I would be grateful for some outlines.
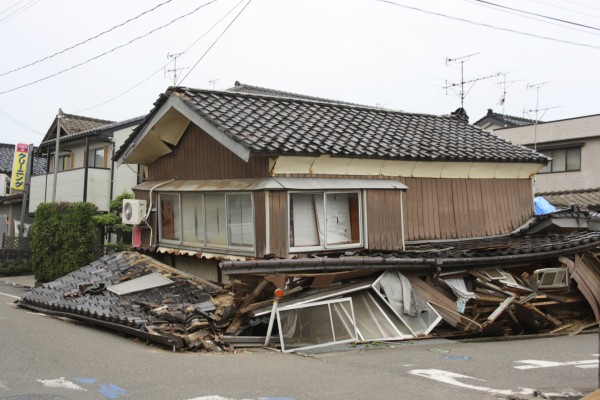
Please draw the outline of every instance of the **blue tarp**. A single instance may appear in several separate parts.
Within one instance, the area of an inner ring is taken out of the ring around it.
[[[536,196],[534,199],[534,211],[535,215],[542,215],[552,213],[557,211],[556,207],[554,206],[550,203],[544,198],[540,196]]]

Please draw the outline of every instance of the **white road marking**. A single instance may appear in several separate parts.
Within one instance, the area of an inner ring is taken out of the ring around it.
[[[209,395],[211,396],[206,396],[198,397],[191,399],[187,399],[190,400],[237,400],[232,398],[219,396],[217,395]],[[242,400],[253,400],[251,399],[239,399]]]
[[[598,367],[598,359],[591,359],[587,360],[572,361],[564,362],[560,362],[540,360],[520,360],[514,362],[525,364],[516,366],[513,368],[524,370],[529,369],[548,368],[553,367],[570,366],[574,366],[578,368],[591,368]]]
[[[5,293],[0,292],[0,295],[2,295],[12,298],[17,299],[21,299],[21,297]]]
[[[419,376],[445,383],[469,389],[481,391],[493,394],[507,395],[522,394],[533,394],[535,390],[524,388],[519,392],[508,390],[495,389],[483,386],[474,385],[457,380],[460,378],[465,379],[470,379],[485,382],[485,380],[480,379],[447,371],[434,369],[418,369],[409,371],[410,374]]]
[[[86,391],[88,390],[70,381],[66,380],[65,376],[57,379],[45,380],[37,379],[36,381],[47,387],[52,388],[62,388],[76,390]]]
[[[1,380],[0,382],[0,389],[3,389],[8,390],[8,388]]]

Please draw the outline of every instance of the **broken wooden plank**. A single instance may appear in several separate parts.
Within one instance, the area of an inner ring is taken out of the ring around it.
[[[557,327],[562,325],[562,322],[548,314],[545,313],[536,307],[530,304],[525,304],[525,307],[531,310],[535,313],[547,320],[551,323]]]

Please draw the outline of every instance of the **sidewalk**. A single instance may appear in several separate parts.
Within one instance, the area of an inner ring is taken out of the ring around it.
[[[35,280],[34,275],[21,275],[23,276],[18,276],[0,277],[0,285],[4,285],[22,287],[27,287],[32,288],[35,284]]]

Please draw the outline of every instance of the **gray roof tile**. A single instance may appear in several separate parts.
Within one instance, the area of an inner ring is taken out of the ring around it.
[[[171,94],[175,93],[202,117],[255,154],[272,155],[316,155],[326,154],[342,157],[365,157],[407,160],[514,162],[529,162],[546,163],[547,157],[523,146],[512,144],[507,140],[453,117],[401,112],[301,96],[277,95],[278,91],[271,91],[268,95],[243,92],[220,91],[172,87],[156,101],[154,110],[139,127],[143,127]],[[131,137],[129,142],[142,130],[137,129]]]

